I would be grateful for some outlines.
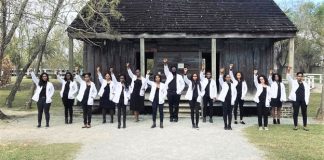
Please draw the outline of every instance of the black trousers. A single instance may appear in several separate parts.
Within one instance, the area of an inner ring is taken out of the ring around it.
[[[152,114],[153,122],[156,122],[157,110],[159,110],[160,118],[160,122],[163,122],[164,115],[163,110],[163,104],[159,104],[157,101],[153,101],[152,104]]]
[[[46,124],[48,125],[49,124],[50,116],[49,110],[50,110],[51,103],[46,103],[46,97],[42,97],[41,99],[40,97],[37,103],[38,113],[38,124],[41,125],[43,112],[45,113]]]
[[[298,124],[298,120],[299,108],[301,108],[302,115],[303,119],[303,126],[306,127],[307,125],[307,106],[305,101],[304,100],[302,101],[294,101],[293,104],[293,114],[294,126],[297,126]]]
[[[237,98],[234,105],[234,119],[237,120],[237,111],[239,107],[240,115],[240,120],[243,120],[244,108],[243,109],[244,102],[245,101],[240,98],[242,97],[237,97]]]
[[[191,117],[192,125],[198,125],[199,121],[199,107],[200,103],[197,102],[197,98],[193,98],[193,100],[189,101],[190,108],[191,112]]]
[[[113,120],[114,110],[116,109],[111,109],[103,107],[102,110],[103,121],[106,122],[106,115],[108,110],[109,112],[108,113],[110,114],[111,118],[111,123]]]
[[[258,104],[257,102],[257,107],[258,119],[258,123],[259,127],[262,127],[262,120],[263,118],[263,123],[264,127],[267,127],[268,125],[268,121],[269,107],[266,107],[265,102],[259,102]]]
[[[72,121],[73,117],[73,109],[74,99],[62,98],[63,106],[64,104],[65,116],[66,121],[68,118],[69,117],[70,117],[70,121]]]
[[[212,118],[213,116],[213,99],[212,99],[208,96],[204,96],[203,99],[203,116],[204,118],[207,117],[207,112],[209,113],[209,117]]]
[[[170,119],[176,119],[177,121],[178,117],[179,107],[179,103],[181,95],[176,94],[176,92],[168,92],[167,99],[168,97],[169,109],[170,115]]]
[[[125,127],[126,123],[126,105],[122,104],[124,103],[119,103],[117,104],[118,112],[117,114],[118,118],[118,125],[122,124],[121,123],[121,115],[123,115],[123,124]]]
[[[88,105],[82,104],[83,112],[84,125],[89,125],[91,124],[92,112],[92,105]]]
[[[223,107],[223,114],[224,126],[226,127],[228,127],[226,126],[231,127],[232,115],[233,105],[232,107],[231,102],[228,102],[226,101],[222,103]]]

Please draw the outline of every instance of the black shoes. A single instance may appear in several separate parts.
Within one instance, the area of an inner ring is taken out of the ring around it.
[[[151,127],[151,128],[155,128],[156,127],[156,123],[154,121],[153,124]]]
[[[173,122],[173,118],[170,118],[170,122]]]
[[[163,128],[163,122],[160,122],[160,128]]]
[[[46,124],[47,129],[49,126],[49,124]]]
[[[210,123],[213,123],[213,119],[211,117],[209,120]]]
[[[245,124],[246,124],[242,119],[240,123],[244,125]]]
[[[277,124],[280,124],[280,119],[277,119]]]
[[[41,128],[41,124],[39,124],[38,123],[37,128]]]
[[[236,121],[235,119],[234,124],[238,124],[237,119]]]
[[[207,122],[206,121],[206,117],[203,117],[203,123]]]
[[[174,118],[174,122],[178,122],[178,121],[177,117],[175,120]]]
[[[68,124],[68,118],[65,118],[65,124]]]
[[[273,124],[277,124],[276,119],[273,119]]]
[[[105,118],[102,123],[105,124],[106,122]]]

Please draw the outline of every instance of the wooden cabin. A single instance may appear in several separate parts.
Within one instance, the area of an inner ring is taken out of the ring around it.
[[[112,28],[119,33],[120,40],[113,40],[114,36],[107,34],[103,28],[99,25],[92,26],[96,32],[90,31],[87,25],[83,22],[81,17],[76,17],[67,30],[70,38],[70,64],[73,64],[73,39],[84,40],[84,50],[83,54],[85,71],[95,73],[96,66],[103,66],[104,70],[114,66],[116,73],[127,73],[125,66],[126,62],[130,62],[133,69],[140,68],[143,75],[147,69],[153,68],[154,73],[161,72],[163,75],[163,67],[162,58],[168,58],[170,65],[177,65],[181,73],[181,68],[188,67],[190,73],[198,72],[202,63],[205,62],[206,68],[211,71],[214,78],[218,78],[218,72],[219,68],[224,67],[228,68],[229,64],[234,64],[234,70],[243,72],[250,92],[254,92],[253,79],[253,69],[258,69],[260,74],[267,74],[269,69],[274,68],[274,53],[273,51],[274,43],[281,40],[289,39],[289,65],[294,67],[294,40],[297,30],[295,26],[273,0],[122,0],[117,9],[123,15],[123,20],[117,20],[110,18]],[[91,24],[98,24],[100,22],[97,17]],[[108,16],[107,8],[102,12]],[[99,45],[93,45],[89,40],[95,42]],[[70,65],[70,70],[74,67]]]

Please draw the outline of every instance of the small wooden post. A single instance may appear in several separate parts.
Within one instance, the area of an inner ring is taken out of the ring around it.
[[[291,68],[290,73],[293,78],[295,74],[294,69],[294,38],[290,38],[289,41],[289,65]],[[289,85],[289,93],[291,90],[291,85]]]
[[[140,67],[141,73],[144,77],[145,75],[145,42],[144,38],[140,38]]]
[[[217,59],[216,52],[216,39],[214,38],[212,38],[211,43],[211,56],[212,60],[211,58],[212,65],[211,70],[212,74],[212,78],[215,79],[216,79],[216,75],[217,71],[216,72],[217,66],[217,61],[216,57]]]
[[[74,67],[73,56],[73,38],[71,37],[69,37],[69,70],[72,74],[73,72]]]

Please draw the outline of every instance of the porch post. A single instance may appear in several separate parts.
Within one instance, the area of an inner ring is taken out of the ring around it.
[[[217,68],[216,65],[217,67],[216,61],[217,63],[216,57],[217,59],[216,52],[216,39],[214,38],[212,38],[211,43],[211,58],[212,58],[211,60],[212,64],[211,68],[212,76],[213,79],[216,79],[216,72],[217,74],[216,70]]]
[[[288,50],[289,54],[289,65],[291,68],[290,72],[291,76],[295,76],[294,63],[294,38],[290,38],[289,41],[289,52]],[[291,85],[289,85],[289,92],[290,92],[292,88],[291,89]]]
[[[74,68],[73,55],[73,38],[71,37],[69,37],[69,70],[72,74]]]
[[[140,38],[140,67],[141,73],[144,77],[145,75],[145,42],[144,38]]]

